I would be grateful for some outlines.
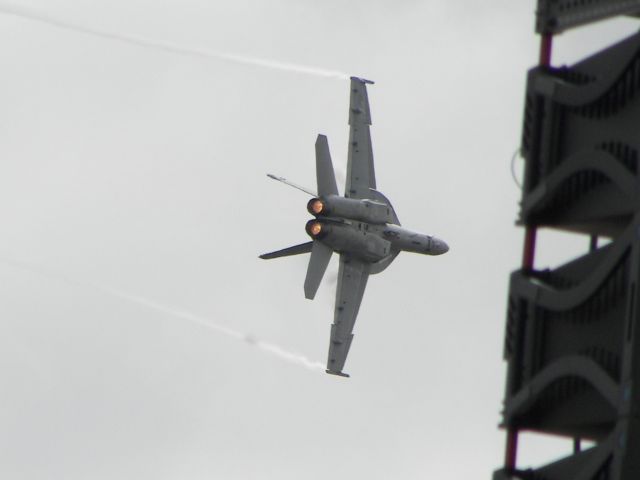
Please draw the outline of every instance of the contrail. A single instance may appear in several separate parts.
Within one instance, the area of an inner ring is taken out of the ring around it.
[[[0,3],[0,13],[16,16],[21,18],[35,21],[67,30],[118,41],[138,46],[160,50],[171,53],[211,59],[277,70],[338,79],[347,79],[351,77],[346,73],[309,66],[300,65],[272,60],[257,58],[190,47],[159,40],[150,39],[135,35],[117,33],[89,27],[65,21],[35,10],[12,4]]]
[[[113,297],[169,315],[175,318],[183,319],[212,331],[223,334],[229,337],[243,342],[290,363],[300,366],[312,371],[321,371],[325,368],[322,363],[313,361],[302,355],[287,350],[277,345],[257,339],[251,335],[214,323],[208,319],[188,311],[178,309],[168,306],[147,298],[131,294],[106,286],[76,279],[38,267],[21,262],[0,258],[0,262],[11,267],[63,282],[78,287],[90,288]]]
[[[179,318],[184,319],[209,329],[223,334],[235,339],[243,341],[261,350],[271,354],[291,363],[303,366],[311,370],[324,370],[325,367],[319,362],[312,361],[302,355],[287,351],[281,347],[258,339],[249,334],[246,334],[230,328],[213,323],[210,320],[187,311],[180,310],[167,306],[146,298],[125,293],[111,288],[102,287],[101,290],[121,299]]]

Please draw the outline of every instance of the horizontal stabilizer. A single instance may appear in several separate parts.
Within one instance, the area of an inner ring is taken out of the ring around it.
[[[276,251],[260,255],[259,258],[264,259],[271,259],[307,253],[311,253],[313,245],[313,241],[308,242],[290,247]]]

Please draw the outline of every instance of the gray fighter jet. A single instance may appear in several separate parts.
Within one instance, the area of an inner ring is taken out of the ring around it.
[[[313,299],[323,277],[333,252],[338,252],[340,258],[334,317],[332,326],[326,373],[347,377],[343,370],[353,337],[353,329],[369,275],[380,273],[396,258],[400,251],[405,251],[429,255],[442,255],[450,249],[445,242],[434,237],[413,232],[402,227],[390,202],[376,187],[370,132],[371,119],[366,86],[374,82],[352,76],[351,85],[349,118],[350,132],[346,183],[344,196],[339,195],[326,136],[318,135],[315,146],[316,160],[317,194],[273,174],[268,176],[305,192],[313,197],[307,204],[307,210],[315,217],[306,224],[306,231],[312,241],[259,256],[264,260],[306,253],[311,253],[304,286],[305,298]]]

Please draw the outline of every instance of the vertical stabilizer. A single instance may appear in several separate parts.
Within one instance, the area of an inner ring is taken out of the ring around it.
[[[324,135],[318,135],[315,146],[316,156],[316,170],[318,193],[319,196],[338,195],[338,190],[331,158],[328,145],[327,137]]]
[[[331,248],[317,240],[314,240],[311,253],[304,285],[305,298],[310,299],[314,298],[331,258],[333,252]]]

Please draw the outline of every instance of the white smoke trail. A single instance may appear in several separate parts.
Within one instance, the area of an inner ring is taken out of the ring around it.
[[[350,79],[349,75],[345,73],[316,67],[300,65],[272,60],[263,59],[190,47],[163,41],[151,39],[134,35],[116,33],[72,23],[51,16],[26,7],[0,2],[0,13],[16,16],[21,18],[39,22],[67,30],[123,42],[143,47],[161,50],[169,53],[193,56],[277,70],[338,79]]]
[[[302,355],[290,352],[276,345],[255,338],[251,335],[240,332],[227,327],[216,324],[205,318],[186,311],[179,310],[142,297],[132,295],[110,288],[100,287],[101,290],[121,299],[167,314],[177,318],[181,318],[197,324],[206,328],[223,334],[235,339],[243,341],[264,351],[280,358],[290,363],[300,365],[311,370],[324,370],[324,366],[319,362],[315,362]]]
[[[321,363],[312,361],[302,355],[290,352],[274,344],[258,340],[256,340],[256,346],[260,349],[289,362],[302,365],[311,370],[325,370],[325,366]]]
[[[11,267],[63,282],[74,286],[88,288],[95,290],[113,297],[169,315],[175,318],[183,319],[212,331],[223,334],[229,337],[243,342],[290,363],[300,366],[312,371],[325,370],[322,363],[313,361],[302,355],[287,350],[279,346],[263,341],[252,336],[213,322],[206,318],[190,312],[174,308],[143,297],[131,294],[106,286],[87,281],[79,280],[32,265],[7,259],[0,259],[0,262]]]

